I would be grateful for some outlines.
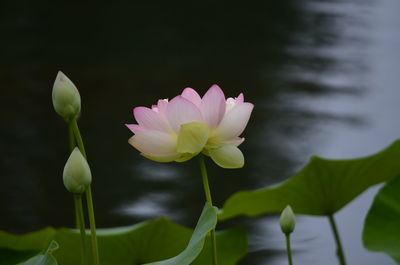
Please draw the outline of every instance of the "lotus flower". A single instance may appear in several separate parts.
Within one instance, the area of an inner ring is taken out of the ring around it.
[[[247,124],[254,105],[245,101],[242,93],[236,98],[225,99],[225,95],[219,86],[213,85],[202,98],[193,88],[185,88],[182,93],[171,100],[160,100],[150,108],[142,107],[137,107],[132,111],[138,124],[129,124],[125,125],[135,134],[128,141],[132,146],[139,150],[144,157],[159,162],[169,162],[174,161],[181,162],[186,161],[201,153],[211,157],[214,162],[224,168],[239,168],[244,166],[244,157],[238,147],[245,139],[240,137]]]

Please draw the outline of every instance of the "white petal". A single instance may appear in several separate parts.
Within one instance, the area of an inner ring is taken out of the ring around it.
[[[229,140],[238,137],[244,130],[247,124],[254,106],[250,103],[238,103],[226,114],[216,130],[215,136],[223,140]]]
[[[217,149],[209,150],[209,153],[213,161],[220,166],[224,168],[239,168],[243,167],[244,163],[244,157],[242,153],[236,146],[232,145],[225,145]]]
[[[160,101],[159,99],[157,103],[158,111],[161,113],[165,113],[166,111],[166,109],[168,104],[168,100],[164,99],[160,99]]]
[[[202,116],[200,111],[193,103],[186,99],[181,96],[177,96],[168,103],[166,111],[166,115],[170,125],[175,132],[179,134],[180,126],[183,124],[191,122],[196,121],[202,122]]]
[[[176,153],[177,140],[175,136],[165,133],[158,131],[148,131],[136,134],[130,138],[128,142],[142,153],[149,155],[155,156],[160,155],[171,155]]]
[[[147,131],[147,130],[141,127],[137,124],[124,124],[135,134],[142,132]]]
[[[243,93],[240,93],[238,97],[236,98],[231,98],[231,97],[226,100],[226,108],[225,115],[237,104],[243,103],[244,101],[244,97]]]
[[[158,162],[170,162],[174,161],[180,157],[180,154],[176,153],[177,154],[161,155],[152,155],[141,153],[141,155],[151,160]]]
[[[213,85],[206,93],[203,97],[200,105],[200,109],[204,118],[205,122],[211,126],[209,127],[215,128],[219,124],[223,117],[225,113],[226,106],[224,93],[219,86]]]
[[[230,140],[224,142],[224,144],[235,145],[233,146],[238,146],[244,142],[245,138],[236,137],[238,138],[234,138]]]
[[[171,130],[165,118],[159,113],[151,109],[144,107],[137,107],[135,108],[134,109],[134,115],[136,120],[141,127],[145,129],[152,130],[157,130],[163,132],[170,132]]]
[[[193,89],[191,88],[185,88],[182,93],[181,96],[190,101],[195,104],[195,105],[199,107],[201,103],[202,100],[198,93]]]
[[[244,101],[244,97],[243,93],[240,93],[236,99],[235,98],[236,103],[243,103]]]

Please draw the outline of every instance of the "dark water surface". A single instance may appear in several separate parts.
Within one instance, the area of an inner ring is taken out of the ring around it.
[[[188,85],[203,93],[214,83],[220,84],[228,97],[244,92],[246,100],[255,104],[253,115],[244,135],[246,139],[241,148],[246,158],[245,168],[237,170],[224,170],[208,162],[210,182],[215,203],[219,207],[234,191],[258,188],[284,180],[297,171],[313,153],[329,157],[353,157],[375,152],[400,136],[399,109],[400,58],[397,50],[400,45],[398,30],[400,23],[395,11],[400,9],[399,3],[394,0],[372,1],[290,1],[262,1],[246,5],[201,2],[196,5],[187,1],[175,6],[166,3],[121,1],[92,5],[41,4],[17,1],[12,4],[0,3],[0,82],[1,88],[0,173],[0,229],[14,232],[26,232],[46,226],[73,226],[73,207],[71,198],[62,185],[62,170],[68,155],[67,125],[52,111],[51,90],[57,70],[62,70],[74,81],[81,93],[83,103],[80,124],[94,178],[93,183],[97,222],[100,227],[126,225],[164,215],[181,224],[194,226],[201,210],[204,199],[197,162],[159,164],[142,158],[126,141],[132,134],[123,124],[133,122],[132,107],[141,105],[149,106],[160,98],[172,98]],[[311,217],[300,217],[294,240],[296,264],[336,264],[331,235],[324,219]],[[360,238],[363,218],[377,189],[368,192],[338,214],[339,229],[343,232],[350,264],[394,264],[388,257],[363,250]],[[231,223],[242,223],[250,229],[251,254],[240,264],[286,264],[283,239],[279,232],[276,217],[263,217],[255,219],[239,219]]]

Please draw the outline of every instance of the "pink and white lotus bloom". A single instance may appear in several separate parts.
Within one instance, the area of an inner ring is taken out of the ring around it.
[[[150,108],[144,107],[137,107],[132,111],[138,124],[129,124],[125,125],[135,134],[128,141],[132,146],[139,150],[144,157],[160,162],[169,162],[173,161],[184,162],[201,153],[211,157],[214,162],[224,168],[239,168],[244,166],[244,157],[238,147],[245,139],[240,137],[247,124],[254,106],[250,103],[244,101],[243,93],[236,98],[225,99],[225,95],[218,85],[213,85],[202,98],[193,88],[185,88],[182,93],[171,100],[160,100]]]

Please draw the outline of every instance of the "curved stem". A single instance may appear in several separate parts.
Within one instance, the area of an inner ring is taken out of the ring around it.
[[[339,261],[341,265],[346,265],[346,263],[342,245],[337,227],[333,215],[328,215],[329,223],[330,221],[331,228],[333,232],[337,247],[337,254]]]
[[[86,189],[86,196],[87,206],[88,210],[89,222],[91,233],[92,246],[93,258],[94,265],[99,265],[99,257],[98,244],[96,232],[96,228],[94,211],[92,193],[91,189],[91,185],[89,185]],[[76,119],[71,120],[71,124],[76,140],[79,149],[83,156],[87,159],[87,157],[85,149],[81,135],[79,129]]]
[[[71,123],[72,130],[75,136],[78,147],[80,150],[80,151],[85,158],[86,160],[87,158],[87,157],[83,142],[78,125],[76,119],[72,119],[70,125]]]
[[[208,181],[208,176],[206,167],[204,159],[204,156],[200,154],[199,157],[199,161],[202,177],[204,190],[206,199],[208,203],[212,205],[212,201],[211,194]],[[216,240],[215,229],[212,229],[210,233],[211,240],[212,254],[213,265],[217,265],[217,249]]]
[[[288,263],[289,265],[293,265],[292,256],[291,246],[290,239],[290,234],[285,234],[286,240],[286,244],[288,259]]]
[[[81,265],[83,265],[87,264],[87,260],[86,237],[85,224],[83,211],[82,204],[82,195],[80,194],[74,194],[75,210],[77,218],[77,223],[79,227],[81,238]]]

